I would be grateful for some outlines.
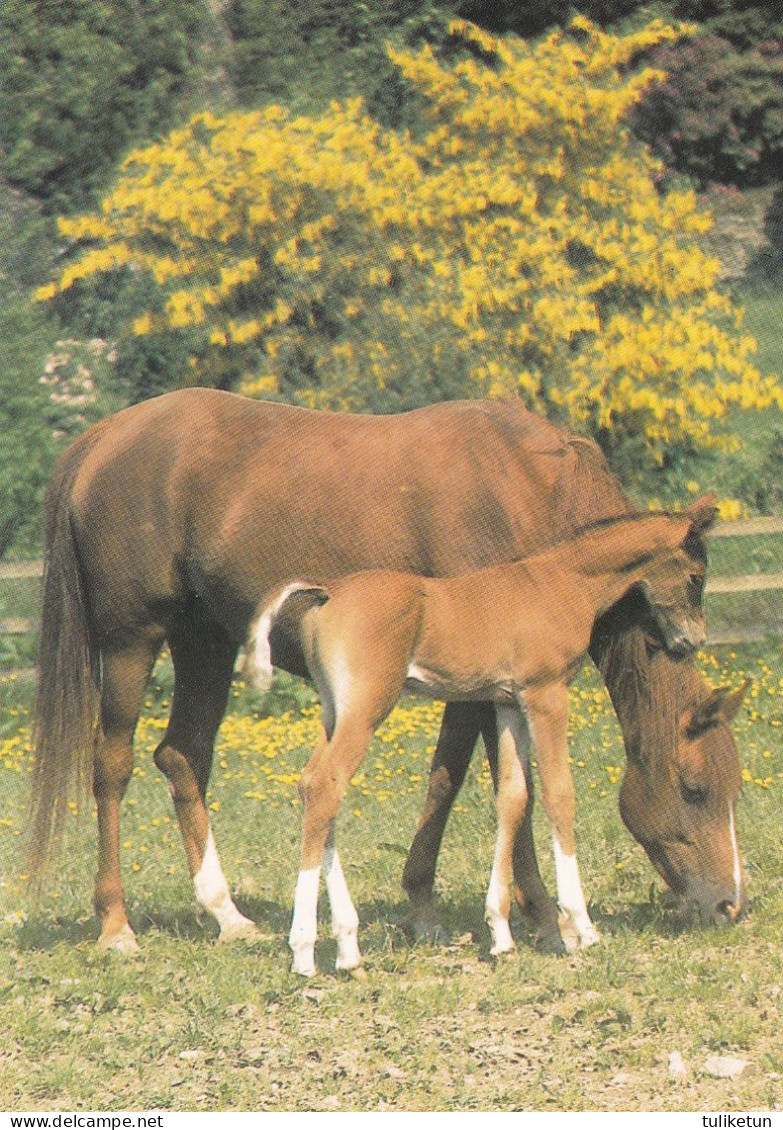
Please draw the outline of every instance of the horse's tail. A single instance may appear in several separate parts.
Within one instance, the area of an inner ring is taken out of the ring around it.
[[[38,681],[34,732],[35,752],[29,820],[28,866],[34,891],[40,890],[47,865],[60,838],[69,801],[85,797],[90,781],[99,714],[99,653],[91,631],[80,561],[72,523],[71,499],[74,482],[84,460],[104,429],[98,424],[72,444],[59,461],[48,486],[45,501],[45,560],[38,662]]]

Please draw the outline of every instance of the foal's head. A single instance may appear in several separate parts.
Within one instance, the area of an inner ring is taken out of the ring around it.
[[[705,535],[716,519],[717,511],[711,496],[693,504],[683,515],[663,517],[662,548],[652,557],[639,586],[648,604],[650,618],[667,652],[678,658],[690,654],[705,642],[707,633],[703,605],[703,595],[707,562]]]

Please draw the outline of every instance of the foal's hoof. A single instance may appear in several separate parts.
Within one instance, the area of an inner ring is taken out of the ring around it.
[[[256,943],[269,940],[270,936],[262,932],[252,921],[246,919],[229,925],[221,929],[218,938],[218,943],[231,943],[238,941]]]
[[[118,955],[122,957],[134,957],[139,955],[141,951],[133,931],[127,923],[122,929],[114,933],[101,935],[96,945],[99,951]]]

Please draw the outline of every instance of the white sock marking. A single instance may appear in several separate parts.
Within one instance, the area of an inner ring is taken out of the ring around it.
[[[214,916],[219,924],[221,936],[230,936],[253,929],[253,923],[238,911],[233,901],[220,863],[211,827],[208,833],[205,851],[201,866],[193,879],[196,897],[200,905]]]
[[[358,914],[352,901],[337,850],[332,846],[327,846],[324,856],[324,871],[332,918],[332,932],[338,943],[338,951],[335,968],[345,970],[357,968],[363,963],[358,946]]]
[[[311,976],[315,974],[314,947],[317,935],[317,905],[321,868],[301,870],[298,875],[294,898],[294,909],[289,936],[289,944],[294,956],[291,970],[303,976]]]
[[[485,917],[491,932],[492,944],[490,952],[493,957],[512,951],[515,947],[515,943],[510,928],[508,917],[504,915],[501,909],[504,894],[498,872],[500,868],[499,857],[501,850],[501,845],[499,841],[496,846],[485,905],[486,909]]]
[[[558,901],[561,909],[572,922],[583,946],[590,945],[599,940],[599,935],[589,916],[581,884],[576,856],[564,852],[555,834],[553,838]]]

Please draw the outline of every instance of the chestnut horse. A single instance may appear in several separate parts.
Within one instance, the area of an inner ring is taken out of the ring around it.
[[[132,740],[149,675],[164,642],[168,642],[176,677],[170,721],[154,759],[169,781],[198,901],[215,914],[224,939],[253,928],[235,908],[220,866],[204,800],[211,769],[214,739],[227,703],[235,660],[255,608],[293,574],[325,582],[352,571],[380,567],[444,577],[524,556],[595,522],[629,513],[633,509],[593,444],[560,431],[513,402],[444,403],[389,418],[322,413],[193,388],[138,404],[94,426],[74,442],[58,463],[47,493],[46,551],[31,822],[31,870],[38,878],[62,829],[67,797],[78,782],[91,783],[97,804],[99,850],[94,903],[101,922],[100,945],[125,951],[137,946],[126,915],[120,871],[120,806],[133,766]],[[624,732],[628,761],[620,798],[623,820],[669,884],[698,903],[706,919],[730,920],[743,901],[734,814],[740,783],[738,756],[726,722],[736,705],[726,691],[712,697],[691,664],[666,657],[642,610],[628,606],[616,620],[611,612],[597,626],[590,649],[604,675]],[[431,925],[435,864],[443,826],[480,733],[493,764],[497,740],[491,704],[447,705],[422,818],[403,874],[417,931]],[[561,948],[556,907],[541,881],[531,835],[529,807],[517,838],[514,876],[545,945]],[[297,674],[306,674],[282,648],[277,662]]]
[[[279,619],[300,648],[307,671],[322,700],[322,735],[299,781],[304,808],[302,851],[289,943],[294,955],[293,972],[314,975],[318,888],[323,864],[338,949],[336,969],[352,970],[363,964],[358,945],[358,919],[337,853],[335,825],[338,808],[363,760],[373,734],[405,690],[441,700],[493,702],[498,735],[497,796],[498,833],[486,905],[494,957],[515,948],[509,924],[513,845],[526,808],[531,754],[538,763],[545,809],[553,831],[558,900],[564,919],[564,936],[585,947],[599,940],[581,888],[574,839],[575,792],[568,766],[568,685],[585,658],[596,618],[637,586],[668,648],[678,652],[698,647],[706,637],[701,601],[706,557],[701,535],[716,513],[710,506],[708,514],[682,518],[663,514],[616,519],[535,556],[449,578],[429,578],[385,570],[360,571],[326,586],[294,580],[263,607],[251,627],[246,672],[257,685],[267,683],[275,657],[275,632]]]

